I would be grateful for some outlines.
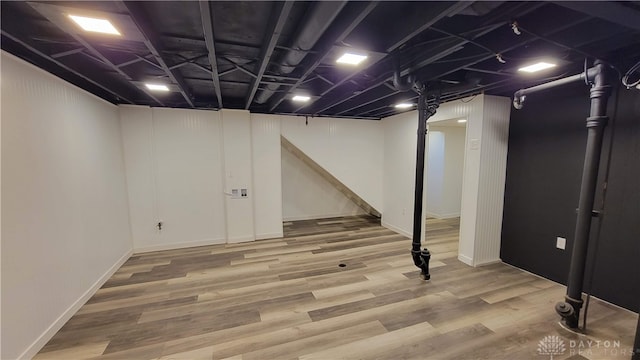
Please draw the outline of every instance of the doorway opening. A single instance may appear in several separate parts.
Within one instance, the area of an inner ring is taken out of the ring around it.
[[[466,119],[449,119],[438,121],[428,121],[425,174],[425,193],[424,206],[426,217],[426,222],[423,232],[426,239],[443,232],[449,232],[456,237],[456,241],[443,243],[448,248],[438,249],[439,244],[429,245],[437,252],[458,252],[460,222],[466,141]]]

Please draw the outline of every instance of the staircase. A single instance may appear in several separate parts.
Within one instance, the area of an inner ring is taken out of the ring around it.
[[[288,151],[307,165],[349,199],[369,214],[377,217],[381,217],[380,211],[378,211],[339,180],[308,156],[301,150],[283,136],[281,136],[281,144],[284,149]]]

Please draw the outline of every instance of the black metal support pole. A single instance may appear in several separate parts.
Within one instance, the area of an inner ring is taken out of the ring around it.
[[[638,322],[636,330],[635,340],[633,350],[633,354],[631,360],[640,360],[640,312],[639,310]]]
[[[590,115],[587,119],[586,125],[588,133],[579,199],[577,219],[566,293],[564,302],[556,303],[556,310],[563,318],[568,327],[578,328],[580,313],[583,303],[582,296],[585,268],[591,224],[604,131],[608,121],[606,114],[613,76],[609,67],[597,59],[593,67],[580,74],[530,88],[517,91],[514,95],[514,107],[521,108],[527,94],[585,79],[592,85],[590,91],[591,104]]]
[[[557,305],[558,313],[564,317],[566,325],[572,328],[578,328],[581,307],[583,303],[582,296],[585,268],[592,217],[592,212],[594,203],[604,131],[608,121],[606,114],[608,98],[611,92],[611,79],[609,68],[597,60],[594,67],[597,71],[592,79],[592,86],[590,91],[591,105],[590,115],[587,119],[586,125],[588,133],[580,192],[574,242],[573,246],[567,286],[567,292],[565,298],[566,304],[562,303]],[[573,308],[568,311],[567,304]]]
[[[425,281],[430,279],[429,268],[429,262],[431,255],[427,248],[421,249],[422,228],[423,192],[425,156],[426,128],[427,120],[435,113],[438,106],[439,98],[434,104],[428,105],[426,89],[421,88],[418,106],[418,121],[417,140],[416,163],[414,206],[414,212],[413,233],[411,254],[415,265],[421,269],[421,275]]]

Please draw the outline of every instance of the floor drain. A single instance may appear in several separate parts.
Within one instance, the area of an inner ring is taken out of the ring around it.
[[[346,267],[346,264],[342,263],[341,263],[337,266],[342,267]]]

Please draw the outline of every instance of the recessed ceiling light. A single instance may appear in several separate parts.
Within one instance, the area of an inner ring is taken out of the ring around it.
[[[92,18],[74,15],[69,15],[70,18],[86,31],[102,33],[116,35],[121,35],[121,33],[112,25],[110,21],[103,19]]]
[[[556,66],[556,64],[547,62],[539,62],[534,64],[519,68],[518,71],[531,73],[554,67]]]
[[[465,119],[461,119],[456,121],[459,123],[465,123],[468,121]]]
[[[292,100],[298,102],[306,102],[310,100],[310,96],[300,95],[296,95],[292,97]]]
[[[167,91],[171,90],[165,85],[161,84],[150,84],[148,83],[144,85],[150,90],[155,91]]]
[[[352,65],[357,65],[361,63],[363,61],[369,57],[366,55],[357,54],[346,52],[341,57],[336,60],[337,63]]]
[[[404,109],[408,108],[413,107],[413,104],[409,103],[400,103],[398,104],[397,104],[393,107],[400,109]]]

